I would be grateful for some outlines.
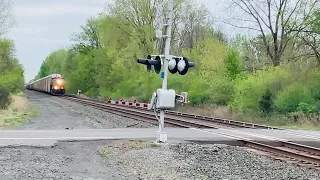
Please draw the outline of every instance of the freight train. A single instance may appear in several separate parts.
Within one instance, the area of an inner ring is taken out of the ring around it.
[[[39,91],[42,92],[48,93],[54,95],[64,95],[65,93],[65,88],[66,80],[59,74],[52,74],[47,76],[29,83],[26,85],[26,89]]]

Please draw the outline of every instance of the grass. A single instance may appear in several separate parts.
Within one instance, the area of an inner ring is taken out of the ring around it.
[[[310,130],[320,130],[320,125],[319,116],[307,117],[301,114],[295,119],[291,116],[277,115],[272,115],[266,118],[253,114],[247,114],[236,112],[231,111],[228,107],[224,107],[213,105],[209,105],[189,106],[191,105],[183,106],[178,105],[176,110],[181,112],[190,113],[207,116],[215,117],[220,118],[231,119],[246,122],[272,126],[275,127],[287,129]]]
[[[11,103],[6,109],[2,110],[0,110],[0,129],[3,129],[14,128],[18,126],[23,124],[27,119],[31,117],[35,117],[38,113],[39,109],[40,108],[36,106],[31,104],[24,95],[23,92],[19,92],[19,93],[10,95],[12,100]]]

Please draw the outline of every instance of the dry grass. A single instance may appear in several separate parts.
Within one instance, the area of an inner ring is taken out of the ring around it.
[[[245,114],[238,112],[232,112],[228,107],[224,107],[213,105],[206,105],[192,106],[188,105],[186,106],[178,106],[176,110],[182,112],[195,114],[213,117],[229,119],[237,120],[247,122],[265,125],[268,125],[281,128],[293,129],[314,130],[320,130],[320,116],[307,117],[303,115],[298,116],[295,120],[292,116],[274,115],[267,118],[252,114]]]
[[[89,99],[89,97],[83,94],[79,94],[81,95],[79,97],[87,99]]]
[[[189,105],[185,106],[179,106],[177,107],[177,111],[188,113],[196,114],[201,115],[213,117],[222,118],[231,119],[235,118],[233,114],[229,109],[228,107],[225,107],[213,105],[206,105],[192,106]]]
[[[0,110],[0,127],[1,129],[15,126],[22,123],[31,115],[35,114],[35,110],[31,103],[28,102],[27,98],[23,97],[24,96],[20,93],[21,94],[13,95],[11,97],[12,101],[8,108],[4,110]]]

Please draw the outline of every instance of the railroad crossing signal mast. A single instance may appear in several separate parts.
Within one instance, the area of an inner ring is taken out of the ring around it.
[[[167,143],[167,135],[164,131],[164,118],[165,110],[174,109],[175,105],[175,101],[184,102],[184,98],[180,95],[176,95],[174,89],[167,89],[167,85],[168,71],[169,71],[173,74],[177,72],[181,75],[185,75],[190,67],[194,67],[194,63],[187,60],[187,58],[170,55],[171,30],[172,24],[172,20],[174,0],[169,0],[168,7],[168,13],[167,24],[163,25],[166,27],[166,36],[160,35],[166,38],[165,45],[165,55],[148,55],[146,59],[140,58],[136,61],[147,66],[147,71],[151,71],[151,67],[154,66],[155,73],[159,74],[161,70],[161,66],[163,65],[163,72],[161,72],[161,78],[163,79],[162,84],[162,88],[153,93],[151,100],[151,105],[150,109],[154,109],[157,118],[159,122],[159,129],[157,139],[158,143]],[[158,119],[157,110],[158,108],[160,111],[160,119]]]

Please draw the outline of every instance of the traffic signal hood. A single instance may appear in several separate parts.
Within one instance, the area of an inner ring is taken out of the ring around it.
[[[147,66],[147,71],[150,72],[152,68],[153,65],[154,67],[154,69],[157,74],[159,74],[160,73],[162,64],[160,56],[156,56],[154,60],[151,57],[151,55],[149,55],[148,54],[147,59],[139,58],[137,61],[138,63],[143,64]]]
[[[189,68],[194,67],[194,63],[189,61],[188,60],[187,58],[183,57],[173,57],[168,63],[168,69],[170,73],[174,74],[177,72],[181,75],[185,75],[188,71]],[[139,58],[137,61],[138,63],[143,64],[147,66],[147,71],[150,72],[152,68],[153,65],[154,67],[154,69],[157,74],[159,74],[161,70],[162,62],[161,57],[159,56],[155,56],[155,58],[153,60],[151,55],[149,55],[148,54],[147,59]]]

